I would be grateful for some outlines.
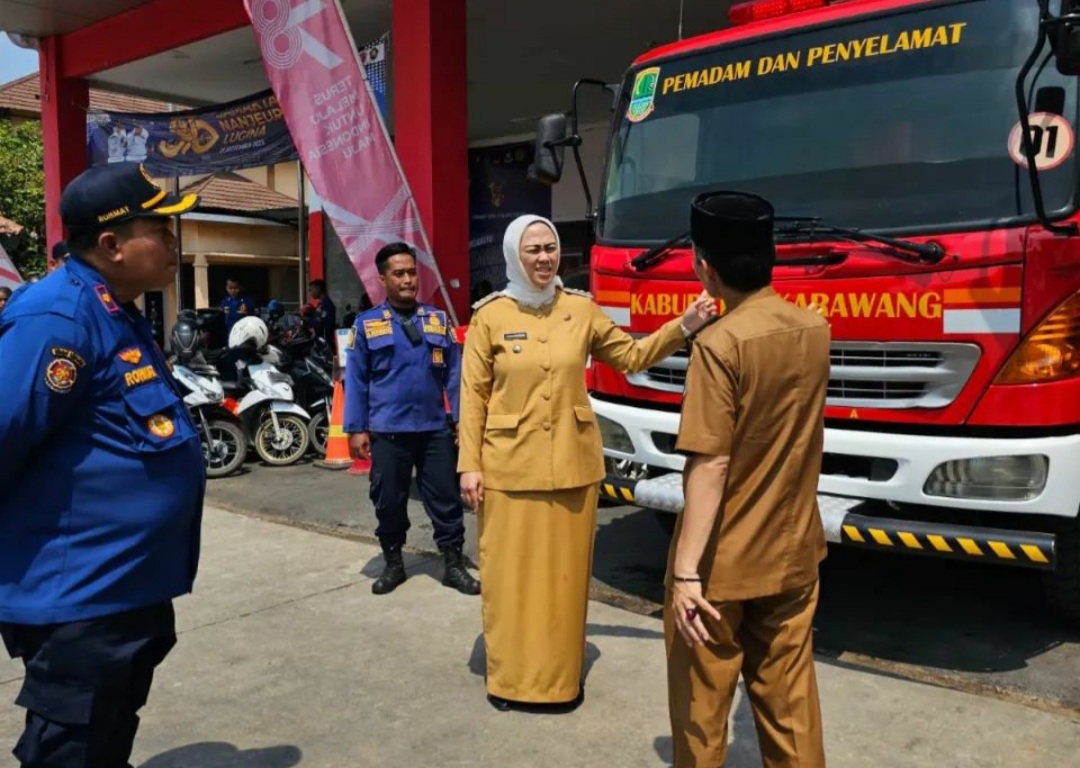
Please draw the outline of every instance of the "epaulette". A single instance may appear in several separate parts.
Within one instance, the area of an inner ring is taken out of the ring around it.
[[[570,288],[564,286],[560,289],[564,292],[568,294],[580,296],[587,298],[591,300],[593,299],[591,292]]]
[[[502,291],[496,291],[479,300],[472,305],[472,309],[475,311],[479,309],[483,306],[498,298],[507,295]]]

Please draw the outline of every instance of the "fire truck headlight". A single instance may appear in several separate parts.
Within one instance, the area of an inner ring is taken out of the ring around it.
[[[597,414],[597,419],[602,439],[603,446],[608,449],[631,455],[635,453],[635,449],[628,433],[620,424]]]
[[[999,501],[1027,501],[1038,497],[1044,489],[1047,481],[1049,462],[1047,456],[1037,455],[975,458],[945,462],[937,466],[928,479],[924,487],[924,493],[931,496]]]

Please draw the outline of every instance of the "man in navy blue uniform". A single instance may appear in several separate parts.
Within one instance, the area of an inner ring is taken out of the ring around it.
[[[336,333],[337,324],[336,319],[336,307],[327,292],[327,287],[325,281],[318,279],[311,281],[308,287],[309,295],[309,302],[302,308],[301,312],[307,319],[315,335],[326,340],[329,344],[333,345]]]
[[[255,315],[256,305],[253,299],[247,296],[240,281],[232,276],[226,280],[226,297],[221,301],[220,308],[224,311],[226,318],[226,333],[228,333],[240,318]]]
[[[26,675],[15,703],[27,710],[25,729],[13,752],[23,768],[127,768],[139,720],[137,713],[147,700],[154,671],[176,642],[172,599],[191,591],[196,574],[205,477],[199,438],[147,322],[132,302],[145,292],[172,284],[178,264],[177,242],[168,217],[192,208],[197,197],[175,198],[157,186],[138,163],[116,163],[90,169],[72,181],[61,196],[61,217],[69,232],[69,262],[35,285],[19,288],[0,319],[0,590],[0,634],[9,653],[23,661]]]
[[[371,588],[376,595],[390,593],[406,580],[402,551],[410,524],[406,510],[414,466],[424,507],[433,524],[435,540],[445,559],[443,584],[468,595],[480,594],[480,583],[466,570],[462,550],[465,530],[456,471],[456,425],[458,420],[461,354],[444,311],[417,302],[418,275],[415,252],[405,243],[392,243],[376,254],[376,264],[388,301],[359,315],[350,338],[346,366],[344,427],[354,458],[371,459],[371,496],[379,523],[376,530],[385,558],[385,568]],[[451,412],[448,420],[445,402],[448,398]]]

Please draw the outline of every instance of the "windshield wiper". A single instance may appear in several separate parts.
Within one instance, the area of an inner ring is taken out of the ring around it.
[[[875,250],[906,262],[917,264],[938,264],[946,255],[944,248],[937,243],[920,244],[911,241],[870,234],[857,229],[843,228],[825,224],[819,218],[799,217],[775,217],[775,231],[778,238],[813,238],[817,236],[827,236],[833,239],[861,244],[878,244],[886,247]],[[686,232],[640,254],[630,261],[630,265],[638,271],[644,271],[662,261],[676,249],[689,246],[691,242],[690,232]],[[825,255],[778,260],[779,265],[803,265],[840,263],[844,259],[835,255]]]
[[[798,217],[776,217],[775,231],[778,237],[807,238],[823,237],[861,244],[878,244],[886,247],[874,250],[909,263],[920,264],[938,264],[946,257],[945,249],[938,243],[930,243],[922,244],[907,240],[891,238],[866,232],[856,229],[839,227],[823,223],[820,218]]]
[[[685,247],[690,245],[690,233],[686,232],[638,255],[630,261],[630,265],[640,272],[649,268],[661,261],[677,248]]]

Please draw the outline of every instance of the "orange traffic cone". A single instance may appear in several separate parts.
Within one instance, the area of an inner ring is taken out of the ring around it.
[[[348,438],[343,428],[344,400],[343,384],[340,380],[335,382],[333,396],[326,455],[324,460],[319,462],[319,466],[329,469],[349,469],[353,464],[349,449]]]

